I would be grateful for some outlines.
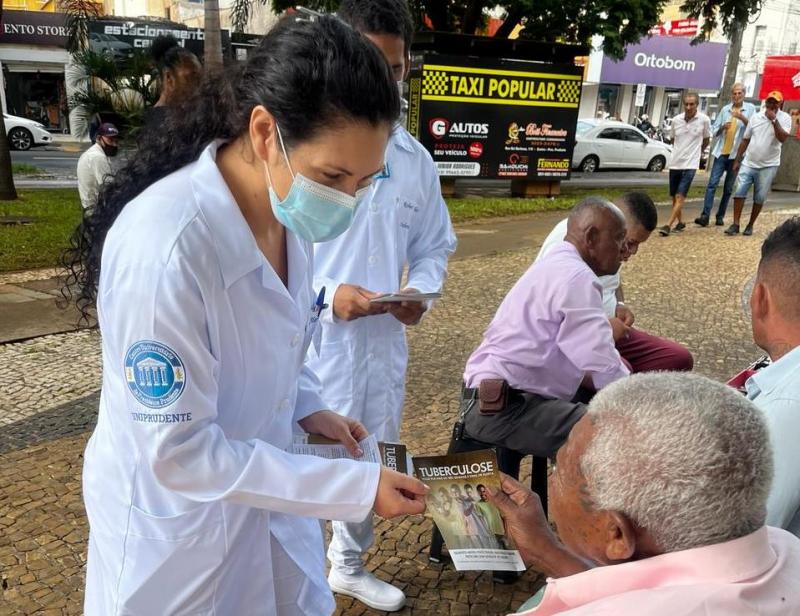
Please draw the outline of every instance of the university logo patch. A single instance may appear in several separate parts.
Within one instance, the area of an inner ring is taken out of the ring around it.
[[[160,343],[146,340],[134,343],[128,350],[125,357],[125,376],[129,388],[138,401],[145,406],[154,409],[161,409],[176,402],[185,388],[186,377],[183,364],[179,356],[169,347]]]

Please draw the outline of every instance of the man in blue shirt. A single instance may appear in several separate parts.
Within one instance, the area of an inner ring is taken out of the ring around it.
[[[716,214],[716,226],[724,225],[724,216],[733,190],[736,173],[733,169],[734,159],[748,122],[756,110],[752,104],[744,101],[745,93],[744,86],[740,83],[735,83],[732,88],[732,102],[723,107],[712,126],[712,132],[715,142],[712,153],[714,161],[707,186],[702,214],[695,220],[696,224],[704,227],[708,226],[716,190],[723,175],[725,179],[722,196]]]
[[[750,302],[753,336],[757,345],[766,351],[772,360],[772,364],[753,375],[746,384],[748,398],[763,411],[769,429],[774,458],[774,477],[767,503],[767,525],[783,528],[800,537],[800,425],[800,216],[795,216],[774,229],[763,243],[761,260]]]

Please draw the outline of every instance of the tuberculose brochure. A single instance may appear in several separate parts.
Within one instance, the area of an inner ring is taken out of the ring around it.
[[[496,456],[492,449],[442,456],[413,458],[415,473],[420,480],[430,486],[431,490],[426,499],[427,509],[442,534],[456,570],[489,570],[522,571],[526,569],[519,553],[506,534],[502,518],[497,508],[486,500],[485,488],[500,489],[500,479]]]

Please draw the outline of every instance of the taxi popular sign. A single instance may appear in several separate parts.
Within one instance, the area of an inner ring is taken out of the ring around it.
[[[442,176],[471,176],[475,177],[547,179],[568,177],[581,94],[582,72],[580,67],[507,60],[481,59],[431,54],[417,59],[411,71],[408,129],[430,150]]]

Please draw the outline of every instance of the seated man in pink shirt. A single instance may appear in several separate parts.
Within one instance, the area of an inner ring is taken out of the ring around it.
[[[517,282],[504,299],[478,347],[470,357],[465,368],[460,419],[456,429],[468,437],[528,454],[552,457],[585,411],[585,405],[574,400],[580,387],[595,391],[630,373],[615,346],[612,327],[604,311],[599,276],[616,273],[620,266],[626,244],[626,222],[623,214],[612,202],[592,196],[575,206],[569,215],[566,236],[543,258],[535,262]]]
[[[691,370],[693,366],[693,356],[686,348],[674,341],[651,334],[633,326],[634,314],[625,303],[620,269],[615,274],[600,277],[604,310],[611,323],[617,350],[630,367],[632,373],[663,370]],[[614,203],[621,209],[626,219],[626,245],[622,260],[626,262],[637,253],[640,245],[647,241],[657,225],[657,210],[651,197],[643,192],[628,192],[615,199]],[[536,260],[540,260],[566,237],[568,219],[558,223],[544,241]]]
[[[544,593],[526,604],[529,616],[587,616],[591,615],[636,616],[795,616],[800,614],[800,539],[783,530],[765,526],[767,498],[774,469],[768,431],[761,411],[733,389],[695,374],[662,372],[638,374],[615,383],[597,394],[559,452],[551,481],[549,505],[559,538],[550,528],[537,496],[519,482],[504,476],[501,489],[488,494],[503,516],[508,534],[514,539],[526,564],[549,577]]]

